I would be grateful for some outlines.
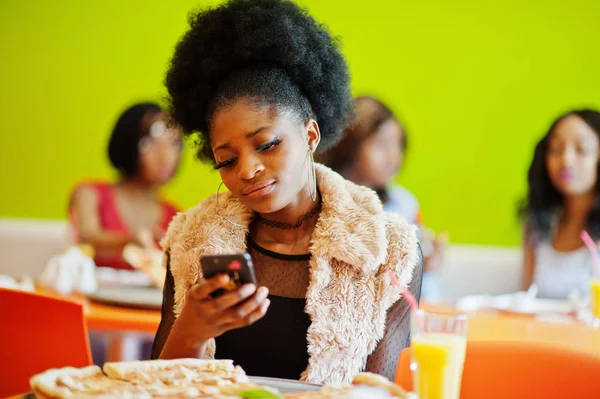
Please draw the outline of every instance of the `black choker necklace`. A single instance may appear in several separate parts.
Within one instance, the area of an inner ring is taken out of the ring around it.
[[[309,220],[317,214],[318,214],[321,209],[322,202],[320,198],[315,207],[308,212],[298,218],[297,222],[293,224],[292,223],[288,223],[276,221],[272,221],[263,217],[259,214],[256,215],[257,222],[271,227],[280,229],[289,230],[296,229],[300,227],[305,221]]]

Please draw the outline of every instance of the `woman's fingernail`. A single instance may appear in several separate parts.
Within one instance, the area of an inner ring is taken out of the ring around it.
[[[241,288],[240,293],[243,297],[248,296],[254,293],[256,289],[257,288],[253,285],[246,285]]]
[[[270,301],[268,298],[261,306],[261,310],[262,312],[266,312],[266,309],[267,311],[269,304],[270,306]]]
[[[258,292],[256,298],[256,302],[259,303],[261,303],[268,295],[268,291],[266,288],[262,287],[258,290]]]

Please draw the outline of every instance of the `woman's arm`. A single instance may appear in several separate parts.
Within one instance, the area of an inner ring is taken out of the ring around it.
[[[375,350],[368,358],[366,366],[366,371],[376,373],[386,377],[393,381],[396,371],[397,364],[402,350],[410,345],[410,307],[408,301],[400,299],[388,311],[385,331],[384,336],[377,346]],[[413,273],[413,277],[409,286],[409,290],[418,302],[420,299],[423,269],[423,255],[420,246],[418,246],[418,260]]]
[[[532,233],[530,228],[526,226],[523,236],[523,264],[522,287],[525,290],[527,290],[533,282],[534,271],[535,265],[535,246],[532,237]]]
[[[163,255],[167,257],[167,265],[165,281],[163,288],[163,298],[161,310],[161,321],[157,330],[153,344],[151,358],[154,359],[158,359],[166,342],[176,318],[173,310],[174,298],[174,280],[170,270],[169,253],[167,252]]]
[[[210,338],[215,338],[227,331],[244,327],[253,323],[263,317],[269,307],[268,290],[264,287],[258,288],[251,284],[244,285],[231,292],[227,293],[216,298],[212,298],[210,294],[219,289],[226,287],[230,281],[228,275],[219,275],[206,280],[191,287],[186,294],[186,299],[180,315],[176,318],[173,310],[175,290],[174,279],[170,270],[170,253],[166,250],[166,277],[163,294],[162,315],[160,324],[153,344],[152,358],[170,359],[181,358],[204,358]]]
[[[161,311],[161,320],[153,343],[151,359],[166,358],[203,358],[204,343],[195,343],[188,345],[183,345],[190,340],[178,333],[176,328],[173,336],[171,335],[176,319],[174,312],[174,280],[170,268],[170,255],[168,251],[163,255],[166,256],[166,273],[165,282],[163,290],[163,299]],[[163,349],[165,353],[162,355]]]
[[[119,252],[134,238],[132,234],[106,231],[102,229],[98,213],[98,205],[99,199],[95,190],[92,187],[82,186],[75,190],[72,196],[70,204],[71,210],[74,214],[76,221],[71,221],[76,224],[77,238],[78,242],[83,243],[91,244],[97,252],[106,251]]]

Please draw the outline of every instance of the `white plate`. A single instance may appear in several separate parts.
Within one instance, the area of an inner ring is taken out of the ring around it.
[[[88,298],[93,301],[114,305],[129,307],[149,309],[161,309],[162,305],[162,290],[151,287],[101,287],[94,293],[88,295]]]
[[[310,384],[294,380],[283,379],[266,377],[249,377],[251,382],[259,385],[264,386],[270,387],[278,390],[279,392],[284,393],[316,391],[322,388],[320,385]]]
[[[99,287],[148,287],[152,286],[152,282],[149,276],[143,272],[136,270],[123,270],[100,266],[96,268],[95,274]]]
[[[466,312],[470,312],[487,309],[492,309],[504,312],[527,315],[550,314],[557,314],[566,315],[574,313],[577,309],[573,302],[567,300],[563,300],[536,298],[525,303],[524,299],[526,293],[522,292],[515,293],[496,296],[482,295],[475,295],[462,298],[457,302],[457,308],[462,311]]]
[[[504,301],[499,300],[496,298],[491,307],[496,310],[527,315],[548,314],[570,314],[575,312],[576,310],[575,306],[570,302],[566,300],[561,300],[537,298],[522,304],[518,302],[508,300]]]

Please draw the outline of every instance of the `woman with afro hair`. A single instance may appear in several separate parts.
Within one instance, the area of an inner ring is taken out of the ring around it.
[[[190,19],[190,28],[177,45],[166,79],[172,117],[184,134],[196,136],[200,158],[217,169],[227,190],[215,187],[215,194],[174,219],[163,242],[167,270],[161,322],[155,339],[152,357],[165,359],[190,357],[232,359],[251,375],[297,379],[313,383],[347,383],[364,369],[393,378],[400,352],[409,342],[409,307],[389,278],[392,274],[419,299],[423,261],[414,227],[393,215],[385,213],[375,192],[342,179],[340,175],[313,161],[313,152],[331,147],[354,116],[348,69],[335,38],[304,10],[289,0],[231,0],[218,7],[198,12]],[[228,285],[227,275],[204,279],[200,267],[200,256],[248,252],[253,260],[258,285],[246,285],[213,299],[211,293]]]

